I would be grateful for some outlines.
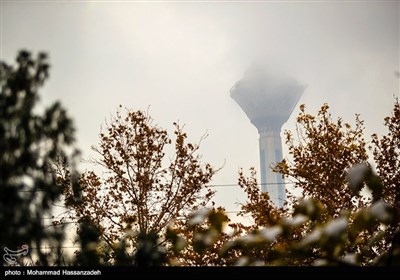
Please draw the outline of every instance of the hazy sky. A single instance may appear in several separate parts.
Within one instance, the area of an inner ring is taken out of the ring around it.
[[[307,87],[298,104],[304,103],[312,114],[325,102],[329,102],[333,116],[341,115],[346,121],[353,122],[355,113],[360,113],[365,122],[367,138],[372,132],[384,133],[383,118],[391,112],[395,96],[399,96],[399,80],[393,73],[399,70],[399,1],[242,1],[174,2],[92,1],[1,1],[1,61],[14,62],[17,51],[24,48],[34,52],[45,51],[50,54],[52,67],[49,81],[42,92],[42,101],[46,104],[60,99],[74,119],[78,130],[79,146],[87,157],[91,155],[90,146],[97,143],[100,126],[106,118],[115,113],[119,104],[132,109],[148,109],[157,124],[171,131],[174,120],[183,123],[191,141],[197,141],[206,131],[210,135],[201,145],[202,158],[216,166],[226,165],[215,177],[213,184],[237,184],[238,168],[259,167],[258,134],[238,105],[230,97],[230,90],[236,81],[241,79],[246,68],[259,57],[266,57],[286,68],[291,75]],[[245,198],[239,187],[220,187],[215,199],[218,204],[225,206],[227,210],[236,210],[234,203]],[[282,129],[293,129],[298,106]]]

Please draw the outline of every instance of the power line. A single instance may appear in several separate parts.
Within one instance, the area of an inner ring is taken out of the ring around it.
[[[43,229],[51,228],[52,227],[61,226],[69,224],[79,224],[79,222],[78,221],[74,221],[70,220],[71,221],[59,222],[61,223],[56,223],[45,225],[42,226]],[[224,213],[229,214],[236,214],[242,212],[239,210],[233,210],[231,211],[224,211]],[[44,220],[51,219],[53,218],[51,218],[40,218]],[[248,215],[251,213],[247,213],[244,215]],[[111,216],[114,217],[119,217],[117,216]]]
[[[293,182],[289,182],[285,183],[283,182],[279,183],[280,182],[276,183],[259,183],[255,184],[258,186],[269,185],[279,185],[296,184]],[[212,184],[214,185],[205,185],[208,187],[224,187],[237,186],[241,186],[238,184],[214,184],[216,185]]]
[[[236,183],[233,183],[229,184],[219,184],[205,185],[205,187],[216,187],[214,188],[223,187],[240,187],[240,185]],[[254,184],[258,186],[271,185],[292,185],[296,183],[294,182],[283,182],[279,183],[260,183]],[[39,189],[35,189],[37,190],[17,190],[17,192],[26,193],[41,192],[45,192],[48,190]],[[104,186],[99,189],[100,190],[110,189],[112,187],[106,187]]]
[[[66,221],[68,222],[54,223],[46,225],[42,225],[45,227],[50,227],[63,225],[70,224],[74,224],[79,222],[71,221]]]
[[[56,226],[64,224],[68,224],[79,223],[78,221],[69,220],[69,221],[60,222],[60,223],[57,222],[56,224],[48,225],[46,226],[52,226],[52,225]],[[224,213],[238,213],[242,211],[237,210],[231,210],[229,211],[224,211]],[[44,217],[39,219],[46,220],[53,220],[54,218],[55,222],[57,218]],[[113,216],[108,216],[111,217],[120,217],[117,215],[111,215]],[[77,217],[73,217],[71,218],[75,218]]]
[[[52,249],[56,248],[65,249],[71,249],[75,248],[77,249],[81,249],[81,247],[79,246],[45,246],[41,247],[29,247],[27,248],[32,250],[36,249],[34,250],[47,249]]]

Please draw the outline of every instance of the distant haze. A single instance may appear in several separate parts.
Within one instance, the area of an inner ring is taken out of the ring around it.
[[[399,69],[399,1],[360,1],[182,2],[133,2],[1,1],[1,60],[13,61],[18,50],[25,48],[34,52],[45,51],[50,54],[52,67],[49,81],[41,94],[44,105],[59,99],[67,108],[77,125],[79,145],[85,158],[91,155],[90,146],[97,143],[100,125],[116,111],[119,104],[132,109],[147,109],[159,125],[171,131],[174,120],[183,123],[191,141],[197,141],[206,131],[210,135],[201,145],[203,160],[224,168],[215,177],[214,184],[237,184],[238,168],[259,167],[258,140],[257,130],[230,96],[230,90],[243,76],[246,69],[261,57],[283,68],[294,78],[307,86],[298,104],[305,103],[308,111],[314,114],[324,102],[329,103],[334,116],[342,116],[345,121],[353,122],[355,113],[360,113],[365,122],[367,140],[372,132],[384,133],[383,118],[390,114],[395,96],[399,96],[399,79],[395,74]],[[238,210],[234,203],[246,199],[237,186],[217,188],[216,202],[230,210]],[[298,106],[282,129],[293,129]],[[82,170],[89,167],[82,163]],[[287,152],[284,145],[283,156]]]

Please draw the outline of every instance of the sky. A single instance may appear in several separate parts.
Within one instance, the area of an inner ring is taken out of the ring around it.
[[[190,141],[197,142],[205,132],[209,136],[201,143],[200,152],[202,159],[216,167],[223,167],[214,177],[212,185],[237,185],[239,167],[247,172],[250,167],[259,168],[258,133],[245,114],[230,96],[230,90],[253,62],[260,59],[282,67],[289,75],[307,86],[298,104],[305,104],[308,112],[315,114],[323,103],[329,103],[333,117],[341,116],[347,122],[353,123],[357,112],[365,122],[367,141],[372,133],[384,134],[383,118],[391,113],[395,96],[399,97],[400,81],[394,73],[399,70],[399,23],[400,1],[167,1],[5,1],[1,0],[1,29],[0,60],[13,63],[19,50],[26,49],[36,54],[42,50],[49,54],[51,63],[50,78],[41,93],[43,106],[59,99],[74,120],[77,130],[78,145],[85,159],[95,154],[89,148],[97,143],[101,125],[115,113],[119,105],[134,110],[148,110],[155,123],[171,132],[175,121],[184,124]],[[245,194],[236,186],[216,187],[217,193],[214,200],[228,211],[238,210],[237,202],[246,202]],[[295,130],[295,118],[299,111],[298,105],[282,129]],[[283,156],[287,157],[287,149],[283,146]],[[82,163],[80,169],[92,168]]]

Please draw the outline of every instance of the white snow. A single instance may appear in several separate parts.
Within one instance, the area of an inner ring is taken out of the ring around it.
[[[358,186],[363,183],[364,179],[365,176],[369,169],[369,168],[366,163],[361,163],[353,166],[348,172],[347,179],[350,185],[350,187],[354,192],[358,192],[359,191]]]
[[[207,208],[202,208],[194,214],[192,218],[188,221],[188,225],[191,226],[197,225],[203,222],[209,213],[211,211]]]
[[[297,215],[292,218],[294,219],[285,219],[284,223],[287,225],[294,227],[300,226],[301,225],[305,223],[309,218],[306,216],[302,214],[297,214]]]
[[[245,257],[240,257],[235,264],[235,266],[244,266],[248,265],[249,261],[249,258],[244,256]]]
[[[274,227],[266,228],[265,228],[261,230],[260,231],[261,236],[268,242],[273,242],[276,238],[276,237],[282,233],[282,228],[279,226],[272,226]]]
[[[380,221],[386,223],[390,222],[391,218],[391,216],[388,210],[391,207],[387,203],[382,200],[380,200],[376,202],[371,206],[370,211],[371,215],[376,218]]]
[[[338,237],[345,231],[346,231],[348,225],[348,221],[346,218],[342,217],[330,221],[327,223],[324,229],[324,233],[329,236],[337,238]]]
[[[348,253],[350,254],[345,255],[341,260],[346,263],[351,264],[357,264],[357,255],[353,253]]]
[[[304,246],[306,246],[310,244],[314,243],[319,240],[322,234],[322,231],[320,229],[316,229],[313,231],[305,237],[303,238],[299,244],[299,245]]]

